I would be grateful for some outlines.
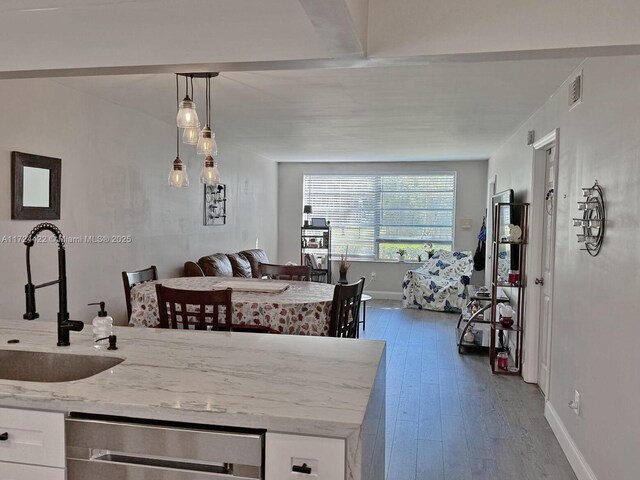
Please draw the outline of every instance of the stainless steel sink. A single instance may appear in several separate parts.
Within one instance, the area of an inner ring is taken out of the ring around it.
[[[91,355],[84,355],[38,352],[18,350],[0,350],[0,379],[35,382],[65,382],[83,379],[92,376],[109,369],[121,363],[124,359],[116,357]]]

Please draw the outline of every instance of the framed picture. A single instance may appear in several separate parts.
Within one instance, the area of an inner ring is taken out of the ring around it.
[[[61,172],[61,159],[36,155],[13,151],[11,155],[12,197],[12,220],[60,220]]]
[[[327,225],[326,218],[322,217],[316,217],[311,219],[311,226],[314,227],[326,227]]]
[[[220,184],[216,185],[204,185],[204,225],[207,226],[222,225],[226,224],[226,216],[227,218],[226,205],[227,200],[226,191],[226,184]]]

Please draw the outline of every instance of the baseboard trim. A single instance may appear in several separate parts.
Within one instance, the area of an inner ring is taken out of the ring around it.
[[[402,292],[384,291],[365,290],[364,294],[365,293],[371,296],[375,301],[375,299],[398,300],[402,300]]]
[[[547,401],[545,404],[545,416],[560,444],[560,445],[576,475],[579,480],[597,480],[597,478],[573,440],[559,416],[551,404]]]

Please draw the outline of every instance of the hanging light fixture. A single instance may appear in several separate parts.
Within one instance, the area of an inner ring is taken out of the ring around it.
[[[200,132],[200,122],[198,121],[196,126],[193,126],[184,128],[183,133],[182,139],[184,144],[191,145],[197,145],[198,140]],[[190,75],[189,77],[191,89],[191,94],[195,101],[195,93],[193,85],[193,75]]]
[[[177,105],[179,106],[177,116],[177,126],[180,128],[198,128],[198,118],[195,104],[189,96],[189,78],[185,75],[185,98]],[[192,81],[193,77],[191,76],[191,85],[194,86]],[[193,87],[192,89],[192,95],[193,93]]]
[[[197,153],[201,155],[217,155],[217,145],[215,139],[215,133],[212,132],[210,126],[210,116],[211,112],[210,103],[210,82],[211,76],[217,76],[217,74],[212,74],[208,73],[205,77],[206,87],[205,107],[206,123],[205,127],[201,130],[197,145]]]
[[[182,136],[184,144],[191,145],[197,145],[200,133],[200,124],[199,121],[196,127],[188,127],[183,130],[183,134]]]
[[[207,185],[216,185],[220,183],[220,174],[216,164],[215,159],[209,155],[205,157],[202,170],[201,169],[200,179],[201,183]]]
[[[187,171],[179,155],[180,135],[179,126],[176,129],[176,152],[177,150],[176,158],[173,163],[169,175],[168,182],[170,186],[178,188],[189,186],[189,180]],[[176,103],[179,98],[178,75],[176,75]]]

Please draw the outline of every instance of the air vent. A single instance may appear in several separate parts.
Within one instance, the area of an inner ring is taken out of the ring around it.
[[[569,108],[573,107],[582,101],[582,73],[575,77],[573,81],[569,85]]]

